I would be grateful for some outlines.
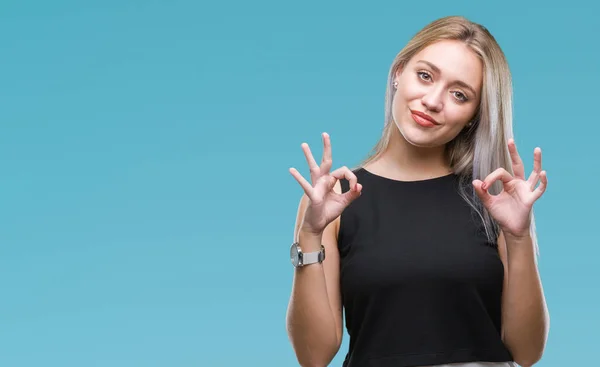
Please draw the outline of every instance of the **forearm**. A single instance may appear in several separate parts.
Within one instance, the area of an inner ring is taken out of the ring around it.
[[[338,351],[340,342],[328,296],[323,264],[318,263],[295,269],[292,293],[287,315],[287,327],[289,336],[300,365],[308,367],[327,366]],[[300,234],[300,241],[305,252],[317,251],[321,245],[321,236],[304,235]]]
[[[515,360],[522,366],[530,366],[537,362],[541,357],[545,346],[548,329],[548,315],[541,282],[535,258],[534,246],[530,237],[514,237],[507,235],[506,240],[508,263],[508,283],[503,305],[504,331],[504,341],[512,353]]]

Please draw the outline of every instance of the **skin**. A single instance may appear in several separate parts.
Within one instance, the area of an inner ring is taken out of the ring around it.
[[[397,129],[393,130],[389,147],[379,159],[365,166],[367,170],[387,178],[410,181],[437,177],[451,172],[444,155],[445,144],[455,138],[473,119],[481,98],[480,93],[483,81],[483,66],[479,58],[463,43],[455,41],[441,41],[426,48],[414,56],[394,77],[398,84],[393,101],[393,116]],[[323,244],[327,255],[324,262],[296,269],[287,317],[288,332],[300,364],[304,366],[327,366],[340,348],[342,337],[342,310],[339,283],[339,254],[337,248],[339,217],[344,208],[361,195],[362,188],[355,175],[345,166],[331,172],[332,163],[330,135],[323,133],[324,155],[319,165],[315,160],[307,144],[301,144],[311,173],[309,182],[293,167],[289,171],[305,191],[298,209],[294,236],[305,252],[317,251]],[[534,152],[534,167],[529,177],[525,177],[525,169],[512,139],[507,144],[511,154],[514,176],[503,169],[496,170],[483,180],[473,180],[473,185],[480,199],[502,230],[498,240],[499,255],[505,267],[505,290],[502,301],[503,323],[501,336],[517,362],[523,366],[531,366],[540,359],[545,345],[548,327],[548,317],[529,229],[529,220],[533,206],[546,190],[547,177],[541,166],[541,150],[537,147]],[[425,128],[415,122],[411,111],[425,112],[439,123],[434,128]],[[496,180],[502,182],[504,189],[499,195],[493,196],[486,191]],[[341,195],[339,181],[342,177],[350,180],[350,191]]]

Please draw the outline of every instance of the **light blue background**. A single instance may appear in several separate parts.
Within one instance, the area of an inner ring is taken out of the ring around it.
[[[392,59],[416,31],[435,18],[455,13],[487,25],[507,54],[515,78],[515,135],[525,162],[531,167],[534,147],[541,146],[549,180],[548,191],[536,207],[541,251],[540,267],[552,319],[548,348],[539,366],[581,366],[597,364],[599,287],[598,194],[599,83],[598,10],[575,0],[565,3],[485,2],[330,2],[230,1],[218,5],[193,1],[55,1],[3,1],[0,7],[0,366],[149,366],[297,366],[285,329],[285,314],[293,276],[288,254],[301,189],[288,172],[290,165],[307,172],[299,144],[306,140],[320,157],[320,133],[327,130],[332,137],[335,166],[358,164],[378,138],[383,120],[383,100],[386,77]],[[332,365],[340,366],[348,346],[348,336]]]

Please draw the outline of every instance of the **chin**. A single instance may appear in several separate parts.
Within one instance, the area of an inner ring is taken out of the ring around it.
[[[432,131],[425,131],[421,130],[418,126],[402,125],[396,123],[397,130],[401,137],[409,143],[414,146],[424,148],[432,148],[444,145],[444,143],[439,141],[437,134]]]

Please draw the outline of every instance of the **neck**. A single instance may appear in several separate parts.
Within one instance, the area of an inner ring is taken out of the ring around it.
[[[445,146],[433,147],[422,147],[414,146],[405,139],[397,128],[393,126],[388,147],[382,156],[378,165],[380,170],[398,178],[410,180],[415,180],[431,178],[442,176],[451,173],[451,171],[445,156]]]

